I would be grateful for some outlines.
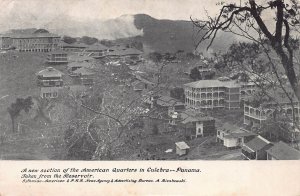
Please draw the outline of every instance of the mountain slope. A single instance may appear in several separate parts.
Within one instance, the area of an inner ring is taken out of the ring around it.
[[[135,26],[139,29],[143,30],[143,36],[136,39],[151,47],[153,50],[161,52],[175,52],[179,50],[183,50],[186,52],[190,52],[194,51],[196,41],[204,32],[198,34],[198,37],[195,37],[196,33],[197,33],[192,24],[191,21],[182,21],[162,20],[158,20],[144,14],[138,14],[134,16],[135,20],[134,19]],[[210,53],[214,51],[215,52],[219,50],[223,51],[227,49],[230,44],[235,41],[235,37],[233,35],[220,32],[211,48],[208,52]],[[198,47],[199,52],[207,53],[206,48],[209,42],[205,42]]]

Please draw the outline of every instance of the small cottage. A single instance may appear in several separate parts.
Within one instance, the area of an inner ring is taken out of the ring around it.
[[[250,160],[267,160],[267,150],[271,148],[273,145],[271,142],[262,137],[263,136],[258,135],[253,139],[243,145],[242,150],[242,154],[245,159]]]
[[[300,160],[300,151],[297,150],[285,143],[281,141],[277,143],[272,147],[266,151],[267,153],[267,160]]]
[[[176,147],[176,154],[180,156],[186,155],[188,152],[190,148],[184,141],[180,142],[175,143]]]
[[[236,148],[241,147],[246,143],[251,140],[257,135],[253,133],[243,130],[239,127],[234,125],[228,124],[230,123],[225,123],[222,127],[218,128],[217,133],[217,142],[222,142],[225,147],[230,148]]]
[[[186,136],[191,138],[191,139],[199,137],[203,137],[216,135],[215,120],[213,117],[207,116],[207,115],[195,112],[193,109],[187,109],[181,112],[180,111],[179,117],[180,123],[179,123],[181,127],[184,131]]]

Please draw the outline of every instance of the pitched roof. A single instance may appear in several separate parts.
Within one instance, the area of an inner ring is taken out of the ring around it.
[[[183,85],[186,86],[194,88],[205,88],[222,87],[226,87],[224,86],[231,87],[239,87],[240,85],[240,83],[238,83],[234,80],[227,81],[213,80],[201,80],[193,82],[189,83]]]
[[[128,48],[122,45],[118,45],[120,46],[116,45],[114,46],[109,47],[109,50],[115,51],[113,50],[124,50]]]
[[[274,146],[267,150],[267,154],[268,153],[277,159],[282,160],[300,160],[300,151],[297,150],[291,147],[287,144],[281,141],[277,143]]]
[[[256,134],[255,133],[247,132],[241,132],[239,133],[228,133],[230,134],[223,136],[226,138],[237,138],[251,136],[255,136]]]
[[[143,52],[134,48],[126,48],[124,49],[118,50],[118,49],[108,53],[107,55],[110,56],[120,56],[135,55],[141,55]]]
[[[52,67],[47,67],[47,68],[40,71],[36,73],[36,75],[46,77],[62,77],[62,75],[65,75],[63,73],[56,69]]]
[[[249,143],[244,144],[245,146],[254,151],[257,151],[262,149],[268,145],[272,143],[259,135],[257,136],[253,139],[248,142]]]
[[[94,44],[90,46],[87,48],[86,47],[86,51],[101,51],[106,50],[109,48],[99,43],[95,43],[97,44]]]
[[[11,33],[13,34],[8,34],[5,36],[9,36],[9,37],[18,39],[21,38],[41,38],[46,37],[44,38],[51,37],[59,38],[60,36],[56,34],[50,33],[31,33],[33,34],[28,33],[24,34],[20,33],[22,34],[18,33]]]
[[[184,103],[182,103],[182,102],[175,99],[171,97],[165,96],[160,96],[157,100],[157,104],[161,106],[175,106],[184,105]]]
[[[84,56],[74,55],[70,55],[68,58],[69,61],[72,62],[76,62],[91,61],[95,59],[89,56]]]
[[[64,48],[86,48],[89,46],[83,43],[77,43],[77,42],[70,44],[63,42],[61,42],[61,46]]]
[[[214,118],[206,115],[202,113],[197,112],[192,109],[185,109],[184,111],[180,113],[180,116],[182,120],[183,118],[182,124],[186,124],[191,122],[208,121],[214,120]]]
[[[178,142],[174,144],[178,147],[178,148],[182,150],[189,149],[190,148],[183,140],[182,142]]]

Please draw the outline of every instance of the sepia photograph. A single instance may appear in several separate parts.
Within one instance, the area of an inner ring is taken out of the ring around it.
[[[300,118],[300,57],[299,52],[300,2],[296,0],[252,0],[202,1],[190,0],[186,1],[110,0],[43,1],[39,0],[0,0],[0,160],[92,160],[97,161],[182,160],[299,160]]]

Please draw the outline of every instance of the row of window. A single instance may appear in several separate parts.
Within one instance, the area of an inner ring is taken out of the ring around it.
[[[191,104],[190,103],[199,107],[202,106],[212,106],[210,105],[217,106],[223,106],[225,102],[223,101],[225,100],[219,100],[221,101],[216,100],[212,100],[214,101],[210,100],[204,101],[204,100],[200,102],[201,101],[195,101],[197,102],[187,99],[186,98],[186,103],[187,103]]]
[[[191,97],[200,98],[200,97],[203,98],[207,98],[205,97],[211,98],[212,96],[214,97],[219,97],[217,96],[222,97],[226,94],[224,92],[214,93],[205,93],[197,94],[189,92],[187,92],[187,96]]]
[[[259,110],[252,108],[248,109],[250,108],[246,106],[244,112],[247,114],[251,114],[260,115],[260,110]],[[283,112],[290,115],[292,114],[292,108],[286,108],[288,109],[283,109]],[[261,111],[261,113],[263,116],[267,114],[273,113],[273,110],[269,109],[270,110]],[[294,108],[294,113],[297,114],[299,113],[299,109],[298,108]]]
[[[54,93],[43,93],[43,98],[57,98],[58,97],[58,93],[56,92],[52,92]]]

